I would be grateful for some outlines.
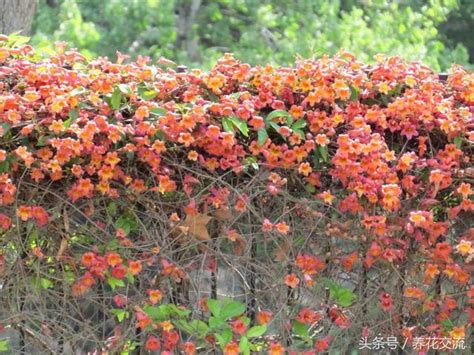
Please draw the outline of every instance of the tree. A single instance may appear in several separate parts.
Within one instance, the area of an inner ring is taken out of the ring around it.
[[[36,10],[37,4],[37,0],[0,0],[0,33],[8,34],[19,31],[23,34],[30,34],[31,27]]]
[[[285,65],[292,63],[296,55],[307,58],[336,53],[342,47],[366,62],[373,60],[374,54],[400,55],[409,60],[420,60],[437,71],[447,70],[453,62],[468,65],[467,39],[463,37],[453,39],[450,32],[438,31],[442,24],[452,15],[466,12],[458,0],[423,1],[419,0],[389,1],[373,0],[302,0],[294,2],[283,0],[149,0],[145,1],[115,0],[106,1],[96,0],[81,1],[77,0],[39,0],[38,13],[34,20],[32,44],[43,52],[50,52],[56,40],[66,41],[91,58],[97,55],[114,58],[117,50],[130,56],[147,55],[155,59],[163,56],[183,64],[208,68],[225,52],[233,52],[240,59],[251,64],[267,63]],[[473,13],[467,11],[459,33],[469,33],[469,22]]]

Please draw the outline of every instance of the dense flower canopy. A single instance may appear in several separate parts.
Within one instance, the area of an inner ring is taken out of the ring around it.
[[[55,56],[35,60],[33,48],[2,36],[0,44],[0,267],[1,296],[11,313],[28,314],[29,320],[44,327],[36,341],[48,334],[67,334],[74,326],[55,327],[47,321],[52,304],[68,312],[83,312],[77,304],[94,303],[109,320],[110,333],[95,332],[92,348],[128,349],[141,343],[145,349],[189,352],[218,346],[227,354],[264,347],[274,354],[283,353],[285,348],[324,351],[350,330],[355,344],[364,333],[402,336],[412,341],[414,336],[465,337],[474,321],[474,290],[471,284],[474,236],[473,217],[474,74],[453,65],[445,82],[424,65],[379,56],[375,65],[366,65],[344,51],[333,57],[296,61],[294,67],[250,66],[227,54],[207,73],[194,68],[180,73],[142,57],[131,63],[119,53],[116,63],[102,57],[88,62],[79,53],[59,44]],[[217,295],[210,290],[208,305],[199,296],[200,311],[189,315],[193,298],[179,288],[192,280],[192,270],[201,267],[213,273],[231,257],[254,261],[253,276],[266,281],[249,285],[254,295],[269,286],[282,291],[286,313],[277,317],[278,309],[257,301],[217,326],[205,323]],[[20,277],[29,278],[35,293],[44,295],[45,303],[29,300]],[[279,331],[277,319],[296,336],[298,343]],[[7,319],[5,325],[26,326],[25,319]],[[379,321],[385,317],[371,308],[390,313],[390,325]],[[297,290],[311,294],[309,304],[297,296]],[[176,307],[164,315],[159,305]],[[189,328],[183,318],[200,321]],[[69,346],[83,346],[77,338]]]

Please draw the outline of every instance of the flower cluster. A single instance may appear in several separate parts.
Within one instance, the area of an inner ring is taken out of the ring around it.
[[[210,219],[217,221],[235,254],[258,253],[257,244],[278,243],[273,261],[283,291],[290,294],[299,288],[316,290],[324,278],[366,277],[369,271],[396,270],[406,284],[380,291],[379,284],[369,300],[367,290],[338,286],[332,280],[316,309],[301,306],[284,327],[292,329],[312,352],[324,352],[332,342],[327,330],[313,341],[311,331],[317,322],[321,329],[348,329],[352,321],[349,306],[360,301],[359,310],[366,309],[366,301],[393,315],[394,323],[405,313],[417,320],[415,328],[399,322],[404,336],[413,338],[413,333],[445,335],[457,326],[464,331],[474,320],[470,275],[474,256],[473,210],[474,74],[454,65],[446,82],[420,63],[407,63],[399,58],[378,58],[374,65],[364,64],[346,52],[316,60],[298,60],[293,67],[255,66],[241,63],[228,53],[208,72],[195,69],[182,73],[155,65],[145,56],[127,64],[120,55],[116,63],[102,57],[88,62],[78,52],[59,46],[56,55],[35,61],[33,47],[0,38],[0,237],[6,241],[17,232],[29,240],[26,244],[1,243],[0,259],[23,249],[53,255],[38,261],[47,267],[50,276],[62,269],[69,273],[72,300],[100,297],[103,286],[113,293],[113,313],[121,324],[127,317],[139,331],[146,333],[144,348],[150,351],[179,349],[185,353],[218,346],[227,354],[238,354],[250,340],[248,322],[234,316],[221,332],[211,336],[197,320],[188,327],[176,319],[184,309],[155,308],[164,301],[176,303],[176,287],[184,287],[195,264],[182,265],[162,251],[158,238],[132,207],[139,203],[147,209],[142,215],[157,215],[155,226],[164,226],[167,238],[183,248],[207,255],[202,265],[214,273],[218,265]],[[129,334],[117,325],[113,343],[122,350],[130,349]],[[264,344],[272,355],[287,351],[278,338],[263,339],[255,349]],[[253,321],[260,325],[272,322],[272,314],[255,311]],[[242,228],[234,224],[242,216],[252,216],[251,227]],[[66,270],[55,263],[51,246],[60,243],[55,259],[67,266]],[[91,238],[81,224],[99,232],[100,237]],[[121,215],[115,210],[120,201],[127,201]],[[31,258],[17,260],[33,270]],[[302,246],[297,237],[303,231],[308,235]],[[282,276],[278,262],[289,266]],[[281,214],[274,214],[266,207],[280,208]],[[62,285],[43,283],[46,290]],[[80,217],[64,213],[66,207]],[[442,292],[441,281],[448,284]]]

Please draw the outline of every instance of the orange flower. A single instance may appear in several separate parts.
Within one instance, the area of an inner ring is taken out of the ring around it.
[[[224,348],[224,355],[237,355],[240,353],[239,346],[236,342],[232,341],[232,342],[227,343]]]
[[[315,139],[316,143],[319,145],[324,147],[329,144],[330,141],[325,134],[318,134]]]
[[[214,125],[211,125],[207,127],[206,135],[210,138],[210,139],[215,140],[220,137],[219,136],[221,131],[220,132],[220,128]]]
[[[421,289],[414,287],[409,287],[405,289],[404,294],[405,297],[414,298],[420,299],[424,297],[425,293]]]
[[[289,112],[293,118],[298,119],[303,117],[304,115],[304,111],[302,107],[301,106],[293,105],[292,105],[289,111]]]
[[[285,277],[284,281],[287,286],[291,288],[296,288],[298,285],[300,281],[296,274],[292,273],[290,274],[285,276]]]
[[[309,163],[305,162],[306,163],[301,163],[298,169],[298,172],[305,176],[308,176],[312,171],[311,165]]]
[[[184,351],[186,355],[194,355],[196,351],[196,345],[194,343],[190,342],[185,342],[182,346]]]
[[[275,224],[275,226],[279,233],[284,234],[286,235],[289,231],[290,228],[289,227],[285,222],[283,222]]]
[[[257,324],[261,325],[268,324],[272,319],[272,313],[267,311],[260,311],[259,313],[258,311],[256,318]]]
[[[84,266],[89,267],[91,266],[96,257],[94,253],[90,252],[87,252],[83,254],[81,258],[81,262]]]
[[[195,151],[193,150],[188,153],[188,159],[193,161],[197,161],[199,154]]]
[[[271,355],[284,355],[285,353],[285,349],[281,344],[277,343],[271,343],[268,350],[268,354]]]
[[[232,329],[234,333],[242,336],[243,335],[246,333],[247,327],[244,322],[240,319],[237,319],[231,323]]]
[[[158,351],[161,347],[160,341],[155,336],[151,335],[152,336],[148,336],[148,337],[145,344],[145,350],[150,351]]]
[[[32,208],[29,206],[22,205],[17,209],[16,214],[22,221],[26,221],[30,218],[32,217]]]
[[[142,269],[142,265],[140,261],[129,261],[128,266],[128,270],[130,273],[130,274],[134,275],[134,276],[139,274],[140,273]]]
[[[425,274],[429,279],[432,279],[441,272],[439,270],[437,266],[437,265],[429,263],[429,264],[426,265]]]
[[[147,106],[139,106],[135,112],[135,118],[136,116],[139,120],[143,120],[145,118],[149,117],[149,110]]]
[[[473,194],[473,192],[469,183],[461,183],[457,189],[456,192],[457,192],[462,195],[464,199],[465,199],[469,198],[467,197]]]
[[[417,82],[415,77],[413,75],[409,75],[407,76],[406,76],[405,80],[405,84],[410,87],[411,87],[411,88],[415,86]]]
[[[54,120],[48,128],[51,131],[57,134],[58,134],[64,131],[65,129],[63,122],[59,120]]]
[[[456,247],[456,251],[462,255],[464,256],[473,253],[472,243],[471,241],[461,240],[457,246]]]
[[[379,82],[378,88],[379,92],[380,92],[386,95],[389,93],[390,89],[390,87],[388,83],[386,82],[381,82],[380,84]]]
[[[194,141],[194,139],[192,135],[190,133],[184,132],[185,133],[180,133],[178,140],[178,142],[184,144],[185,147],[189,147]]]
[[[300,89],[304,92],[310,91],[313,87],[310,79],[302,79],[300,83]]]
[[[336,196],[332,195],[330,191],[325,191],[317,195],[319,198],[323,199],[324,202],[330,205],[332,205],[332,203],[335,197]]]
[[[388,184],[382,186],[383,199],[382,201],[385,208],[390,211],[395,211],[399,209],[400,207],[400,202],[399,197],[401,194],[401,190],[399,186],[395,184]]]
[[[464,339],[465,337],[465,331],[464,327],[460,326],[462,327],[453,327],[453,328],[449,333],[450,337],[453,339]]]
[[[415,226],[422,226],[425,224],[426,220],[425,216],[424,216],[422,211],[419,211],[415,212],[411,212],[410,215],[409,220],[414,223]]]
[[[324,338],[316,340],[315,345],[315,350],[318,352],[325,352],[329,347],[332,338],[333,337],[329,336],[324,337]]]
[[[122,259],[121,259],[120,255],[114,252],[109,252],[106,257],[107,264],[112,267],[114,267],[122,263]]]
[[[253,127],[253,128],[257,130],[265,127],[265,122],[263,118],[259,116],[255,116],[249,121],[249,125]]]
[[[116,152],[108,152],[104,161],[107,165],[108,164],[113,167],[118,164],[121,160],[118,156],[118,153]]]
[[[149,299],[150,301],[153,305],[159,302],[160,302],[163,297],[163,295],[161,291],[159,290],[148,290]]]
[[[264,221],[262,227],[262,231],[265,232],[269,232],[273,229],[274,225],[267,219],[264,219]]]
[[[346,100],[350,98],[351,93],[350,89],[343,80],[339,79],[336,79],[333,85],[332,85],[337,96],[339,98],[342,100]]]

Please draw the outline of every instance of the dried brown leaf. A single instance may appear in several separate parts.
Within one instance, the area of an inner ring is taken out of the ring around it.
[[[183,222],[182,221],[181,227],[186,227],[189,235],[200,241],[207,241],[211,239],[208,230],[206,226],[213,217],[206,215],[197,213],[199,214],[194,215],[188,214]]]

